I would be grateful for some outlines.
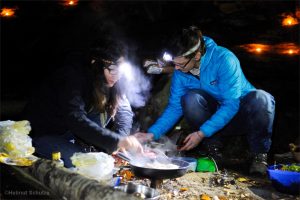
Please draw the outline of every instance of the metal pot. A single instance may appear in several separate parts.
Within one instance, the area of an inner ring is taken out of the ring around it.
[[[130,182],[127,184],[114,187],[117,191],[118,190],[125,192],[129,194],[133,194],[134,195],[143,198],[141,199],[154,200],[158,199],[160,194],[159,193],[157,190],[143,185],[138,185],[131,182]]]

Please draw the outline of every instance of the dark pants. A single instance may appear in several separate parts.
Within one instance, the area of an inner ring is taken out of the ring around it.
[[[64,162],[65,167],[69,168],[73,166],[71,161],[70,158],[75,152],[86,152],[85,148],[75,143],[75,139],[73,135],[71,133],[67,133],[63,135],[47,135],[33,138],[33,145],[35,148],[36,155],[39,157],[48,159],[52,160],[52,152],[58,151],[61,152],[61,157]]]
[[[35,148],[36,155],[39,157],[48,159],[52,159],[52,152],[58,151],[61,152],[61,157],[64,162],[65,167],[70,168],[68,167],[73,167],[70,157],[75,153],[78,152],[90,152],[90,149],[86,146],[81,145],[77,143],[77,140],[74,135],[70,132],[66,132],[65,134],[61,135],[47,135],[36,137],[33,138],[33,145]],[[92,114],[87,116],[87,117],[96,123],[100,126],[100,118],[98,114]]]
[[[221,130],[208,138],[205,138],[204,143],[207,145],[213,144],[222,148],[222,140],[225,136],[246,135],[252,153],[265,153],[269,151],[271,145],[271,141],[273,122],[275,111],[275,102],[273,96],[262,90],[256,90],[249,93],[241,99],[238,112],[228,124]],[[192,131],[197,131],[201,125],[215,113],[219,106],[218,102],[211,96],[207,93],[201,90],[191,90],[184,95],[181,99],[184,117],[192,129]]]

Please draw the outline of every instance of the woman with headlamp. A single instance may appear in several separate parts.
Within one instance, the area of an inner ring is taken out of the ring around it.
[[[151,136],[155,139],[158,139],[172,128],[180,118],[183,116],[191,128],[191,133],[185,138],[184,143],[180,150],[189,150],[194,148],[201,143],[207,147],[208,153],[215,157],[219,156],[219,150],[222,146],[221,139],[226,135],[233,135],[246,134],[253,159],[252,165],[250,169],[251,172],[266,173],[266,168],[267,154],[270,148],[273,122],[275,110],[275,102],[273,97],[265,91],[256,89],[245,77],[240,66],[239,60],[232,52],[225,48],[217,45],[211,38],[202,36],[201,31],[196,27],[191,27],[188,29],[184,29],[175,42],[173,50],[176,56],[172,58],[168,56],[170,62],[174,63],[175,69],[172,79],[169,102],[165,110],[155,123],[148,129],[148,133],[145,138]],[[137,137],[144,138],[141,132]]]
[[[54,74],[36,93],[26,108],[26,118],[30,121],[32,128],[33,145],[36,149],[36,153],[41,157],[50,158],[53,151],[60,151],[66,167],[71,167],[72,165],[70,158],[75,152],[89,152],[95,149],[111,153],[119,148],[137,152],[142,152],[142,146],[134,136],[130,136],[130,129],[132,128],[133,114],[129,103],[126,97],[119,88],[120,77],[122,76],[120,67],[125,61],[124,57],[125,53],[122,45],[114,40],[105,39],[96,48],[92,48],[91,53],[87,56],[81,53],[73,53],[66,61],[65,65]],[[107,127],[112,122],[114,131],[107,129]]]

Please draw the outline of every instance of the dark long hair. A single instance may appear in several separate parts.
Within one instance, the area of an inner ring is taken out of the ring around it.
[[[120,42],[107,38],[100,41],[95,42],[93,46],[91,47],[89,56],[90,64],[90,68],[92,75],[93,88],[92,95],[92,102],[91,100],[92,107],[96,108],[98,111],[103,112],[107,111],[110,116],[114,117],[118,107],[119,100],[122,94],[119,85],[119,80],[113,87],[109,88],[106,84],[106,79],[104,73],[105,67],[108,67],[106,62],[103,62],[103,59],[115,62],[122,56],[125,56],[125,50],[124,45]]]

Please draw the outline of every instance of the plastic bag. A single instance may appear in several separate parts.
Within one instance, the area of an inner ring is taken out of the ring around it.
[[[76,168],[78,173],[97,180],[105,184],[109,184],[112,180],[114,167],[114,161],[115,161],[113,157],[105,153],[101,152],[96,153],[92,152],[94,153],[75,153],[71,158],[73,165],[77,167]]]
[[[23,120],[25,121],[13,121],[7,120],[9,121],[1,121],[0,124],[0,152],[5,153],[11,158],[22,158],[27,157],[33,154],[34,152],[34,147],[32,147],[32,140],[30,136],[28,136],[29,133],[31,129],[29,121]]]

